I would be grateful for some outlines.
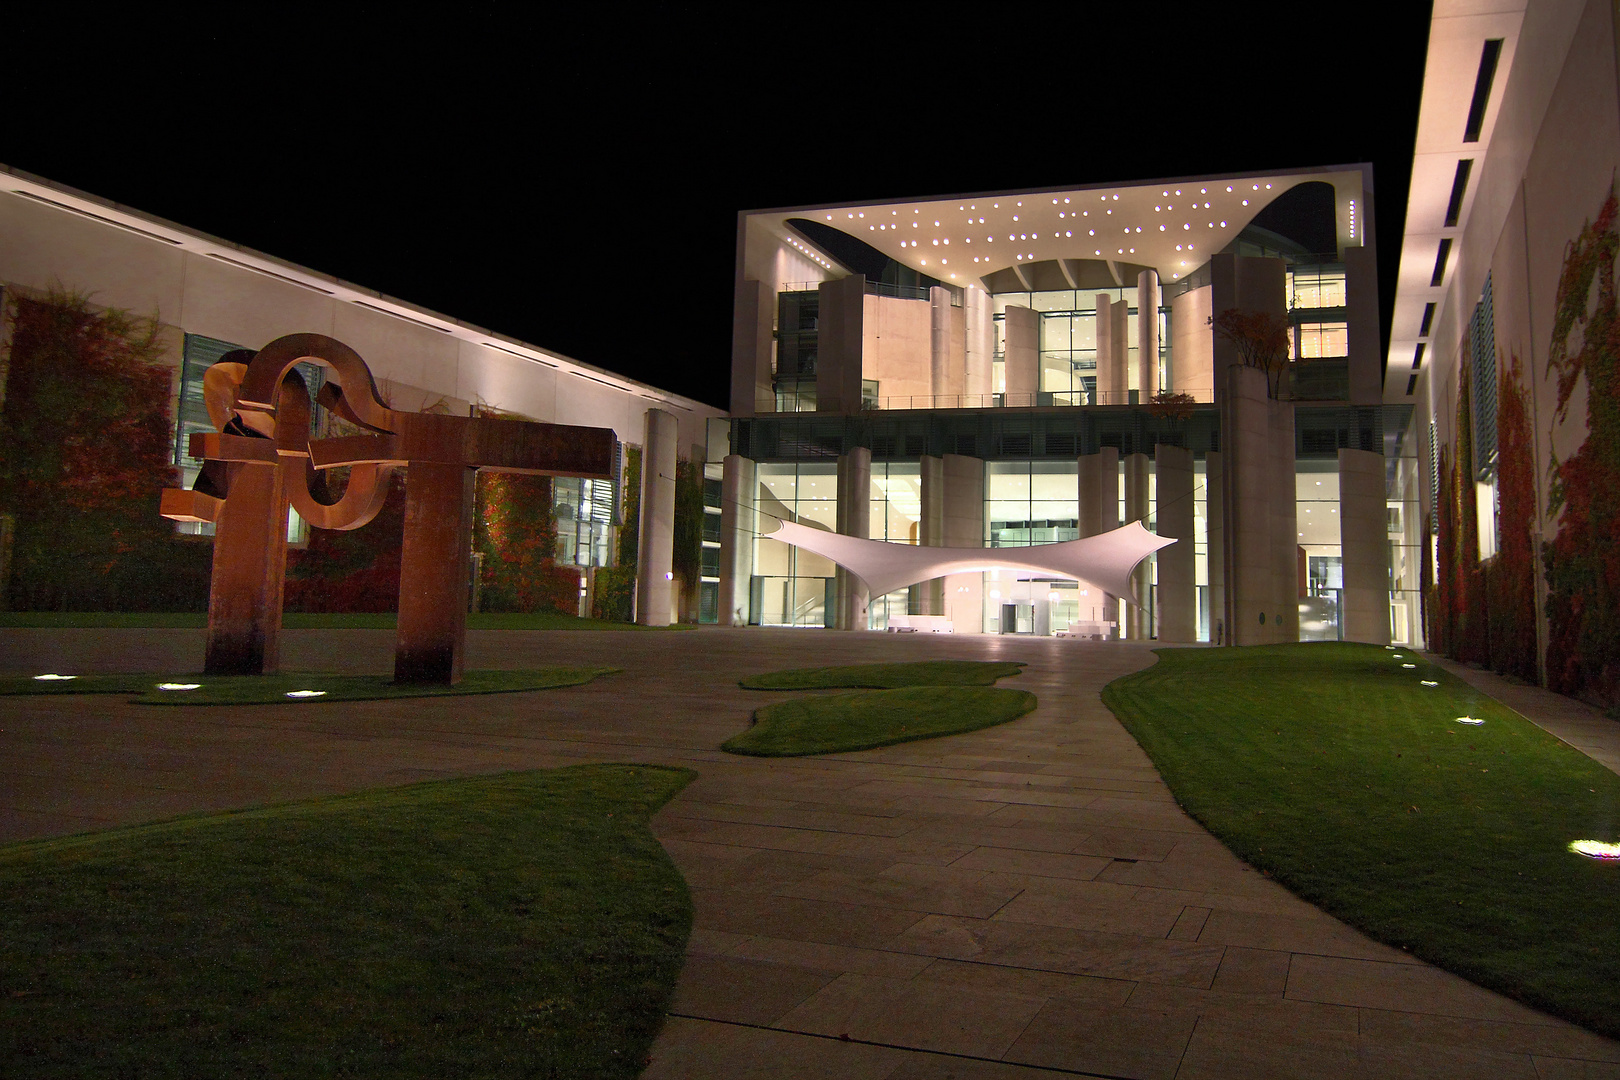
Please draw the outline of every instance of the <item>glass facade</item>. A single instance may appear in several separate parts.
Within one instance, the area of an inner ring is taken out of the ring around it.
[[[751,622],[771,626],[830,626],[834,613],[832,589],[836,568],[829,559],[761,535],[755,539],[754,575],[751,584]],[[837,468],[834,462],[759,464],[758,530],[769,530],[779,518],[836,532],[837,508]]]
[[[1300,640],[1338,640],[1342,638],[1340,613],[1344,589],[1339,511],[1339,481],[1337,459],[1296,461],[1296,484],[1298,544],[1306,576],[1305,594],[1300,601]]]
[[[610,566],[617,511],[615,495],[616,485],[611,481],[556,476],[553,480],[553,512],[557,527],[556,562],[587,567]]]

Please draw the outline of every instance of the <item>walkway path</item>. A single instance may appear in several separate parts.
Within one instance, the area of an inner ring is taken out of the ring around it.
[[[1024,639],[708,630],[679,633],[472,633],[472,666],[591,662],[609,654],[625,673],[587,686],[538,694],[270,708],[149,708],[110,699],[0,700],[0,839],[53,834],[206,808],[236,806],[426,778],[597,760],[656,761],[693,767],[701,776],[654,819],[654,827],[693,888],[697,922],[672,1013],[644,1076],[1005,1080],[1078,1074],[1123,1077],[1620,1077],[1620,1046],[1535,1012],[1364,938],[1247,868],[1181,812],[1136,744],[1098,701],[1099,687],[1153,660],[1145,646]],[[1040,697],[1036,713],[1001,728],[860,754],[778,761],[730,757],[715,750],[768,695],[737,689],[739,675],[810,663],[940,657],[1028,660],[1018,684]],[[201,655],[201,634],[190,631],[0,631],[0,664],[13,671],[184,666]],[[287,666],[387,670],[390,633],[301,631],[286,635]]]

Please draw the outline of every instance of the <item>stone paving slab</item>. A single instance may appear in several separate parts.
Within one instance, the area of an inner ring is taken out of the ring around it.
[[[217,709],[140,707],[112,698],[0,699],[0,840],[55,835],[198,810],[250,805],[433,778],[598,761],[680,764],[701,774],[652,824],[692,889],[697,919],[671,1013],[645,1077],[1035,1080],[1045,1077],[1620,1077],[1620,1045],[1528,1009],[1363,937],[1242,864],[1179,809],[1144,755],[1097,697],[1106,682],[1154,662],[1143,645],[983,637],[709,629],[668,633],[470,632],[471,667],[614,662],[624,671],[584,686],[520,695]],[[739,759],[717,749],[775,695],[739,689],[737,678],[782,667],[937,658],[1028,661],[1025,674],[1005,682],[1036,693],[1038,710],[999,728],[854,754],[797,759]],[[0,631],[0,671],[192,669],[201,659],[201,631]],[[1620,726],[1566,700],[1465,669],[1459,673],[1586,751],[1620,764]],[[287,668],[371,672],[391,668],[391,631],[288,631],[282,644]]]

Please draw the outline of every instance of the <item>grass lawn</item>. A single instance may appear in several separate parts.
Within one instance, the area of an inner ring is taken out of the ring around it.
[[[890,663],[784,670],[747,677],[739,685],[745,689],[768,690],[795,690],[833,688],[865,688],[884,689],[915,686],[993,686],[999,678],[1020,674],[1024,663],[943,660],[905,663]]]
[[[583,684],[620,669],[604,667],[561,667],[544,669],[467,671],[456,685],[395,684],[390,675],[342,675],[322,673],[287,673],[265,676],[227,676],[134,674],[82,675],[69,679],[42,681],[32,676],[0,677],[0,695],[124,694],[143,704],[179,705],[305,704],[394,698],[522,692]]]
[[[0,628],[166,628],[207,628],[207,615],[199,612],[163,613],[92,612],[0,612]],[[676,630],[690,628],[681,624],[658,628],[594,619],[585,619],[554,613],[473,613],[468,616],[468,629],[525,630],[593,630],[616,631]],[[395,629],[397,616],[392,613],[323,614],[318,613],[285,613],[282,627],[289,629]]]
[[[7,916],[0,942],[0,1074],[9,1078],[142,1076],[635,1077],[663,1020],[692,922],[687,886],[647,827],[648,817],[693,778],[690,771],[632,765],[590,765],[425,784],[0,847],[0,904]]]
[[[1145,749],[1182,805],[1235,853],[1316,905],[1373,936],[1476,982],[1611,1036],[1620,1037],[1620,861],[1597,862],[1567,850],[1572,840],[1620,841],[1620,777],[1409,651],[1336,643],[1212,650],[1161,650],[1156,666],[1110,683],[1102,698]]]
[[[781,702],[758,709],[752,727],[722,744],[723,751],[758,756],[794,756],[855,751],[980,729],[1013,720],[1036,708],[1036,697],[1026,691],[976,686],[909,686],[901,688],[809,697]]]

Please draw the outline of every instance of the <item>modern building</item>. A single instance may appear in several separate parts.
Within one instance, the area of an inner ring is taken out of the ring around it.
[[[1352,166],[745,212],[740,215],[733,354],[731,453],[725,460],[719,608],[733,624],[890,628],[921,614],[960,633],[1085,634],[1234,643],[1311,639],[1422,642],[1416,580],[1390,582],[1390,552],[1418,545],[1386,489],[1413,406],[1384,396],[1370,166]],[[1177,541],[1136,572],[1140,606],[1085,581],[1002,566],[946,576],[882,597],[861,597],[859,582],[823,557],[769,536],[779,519],[901,544],[1006,549],[1096,535],[1136,520]],[[1272,356],[1272,373],[1251,365]]]
[[[1620,509],[1620,337],[1616,333],[1615,257],[1620,248],[1616,179],[1620,172],[1620,94],[1615,7],[1596,0],[1521,0],[1486,5],[1440,0],[1434,9],[1384,391],[1386,403],[1412,403],[1416,412],[1399,443],[1391,493],[1420,513],[1401,522],[1406,536],[1421,541],[1394,568],[1401,581],[1420,579],[1426,586],[1432,648],[1610,705],[1620,701],[1620,562],[1615,559]]]
[[[202,402],[202,372],[228,350],[259,347],[287,333],[312,332],[334,337],[358,351],[372,369],[384,398],[396,409],[466,412],[484,406],[543,422],[612,428],[623,446],[643,447],[652,431],[668,467],[643,470],[654,478],[673,476],[675,457],[705,461],[710,424],[725,415],[715,408],[510,338],[14,169],[0,165],[0,327],[10,327],[9,304],[59,288],[88,295],[93,304],[156,317],[174,370],[174,460],[188,486],[201,464],[187,455],[187,435],[211,428]],[[558,561],[588,570],[611,562],[622,501],[620,483],[558,477],[552,489],[559,526]],[[644,621],[664,622],[676,617],[679,598],[663,572],[641,590]],[[670,532],[665,520],[647,563],[668,572]],[[305,533],[295,511],[288,532],[295,544]],[[0,371],[9,352],[9,333],[0,328]]]

